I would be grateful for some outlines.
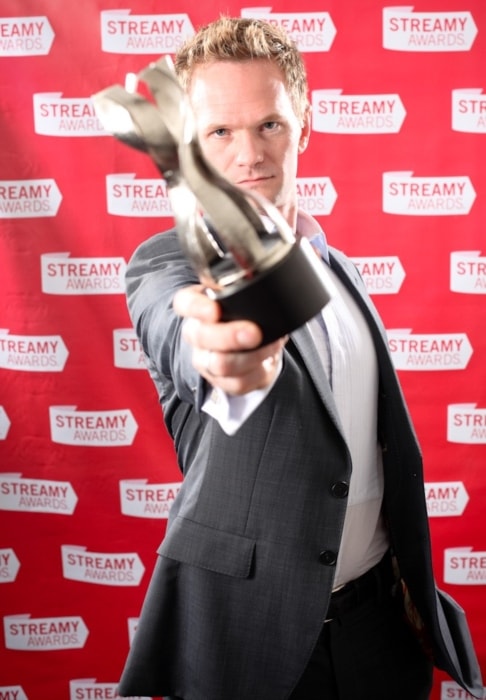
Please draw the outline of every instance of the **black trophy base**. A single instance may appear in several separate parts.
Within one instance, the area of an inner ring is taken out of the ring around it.
[[[223,321],[249,319],[259,325],[263,333],[263,339],[261,345],[265,345],[294,331],[315,316],[329,301],[332,294],[322,262],[305,238],[300,243],[296,243],[281,261],[266,271],[256,274],[253,279],[230,285],[223,290],[207,290],[209,295],[220,303],[223,311]]]

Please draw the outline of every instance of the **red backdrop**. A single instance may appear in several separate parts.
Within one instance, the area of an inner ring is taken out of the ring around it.
[[[279,1],[270,7],[215,3],[96,0],[64,4],[53,0],[0,0],[0,294],[0,616],[0,697],[4,700],[82,700],[115,698],[117,682],[180,477],[153,388],[133,334],[125,307],[123,273],[133,249],[144,239],[173,225],[166,192],[150,160],[104,133],[93,112],[90,96],[174,49],[199,25],[223,13],[269,16],[292,32],[307,59],[313,108],[313,137],[301,162],[299,186],[300,205],[319,218],[331,242],[356,259],[389,331],[390,345],[424,451],[426,484],[438,582],[466,608],[483,668],[486,673],[486,541],[484,524],[486,431],[486,249],[484,227],[486,216],[486,6],[483,0],[418,0],[413,7],[387,6],[377,0]],[[464,692],[438,672],[432,698],[467,698]]]

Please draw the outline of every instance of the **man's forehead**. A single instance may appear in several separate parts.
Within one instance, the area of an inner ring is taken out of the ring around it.
[[[275,70],[270,70],[267,61],[263,65],[254,65],[262,62],[249,62],[249,64],[219,62],[196,68],[189,89],[189,96],[199,122],[199,117],[209,119],[211,114],[220,120],[248,117],[259,119],[285,113],[289,109],[290,99],[279,69],[275,66]]]
[[[196,66],[193,71],[187,92],[192,95],[201,91],[226,92],[233,88],[237,90],[244,88],[245,92],[252,93],[264,92],[274,86],[274,89],[285,88],[285,80],[282,71],[275,63],[260,59],[252,61],[214,61]]]

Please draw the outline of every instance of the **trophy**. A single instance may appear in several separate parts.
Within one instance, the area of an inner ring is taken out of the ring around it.
[[[307,239],[296,239],[288,224],[275,206],[261,196],[232,184],[204,158],[197,135],[195,121],[188,99],[179,82],[169,57],[164,57],[136,74],[126,75],[125,87],[113,85],[92,96],[96,113],[104,129],[122,142],[149,155],[167,184],[168,193],[181,246],[210,298],[217,300],[221,304],[223,320],[248,319],[259,325],[263,334],[262,344],[266,344],[295,330],[316,315],[329,300],[333,292],[328,273]],[[145,85],[153,99],[149,100],[138,91],[141,84]]]

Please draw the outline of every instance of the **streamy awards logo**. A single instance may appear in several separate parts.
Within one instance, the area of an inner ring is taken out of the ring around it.
[[[110,174],[106,176],[107,212],[112,215],[136,217],[173,217],[173,211],[168,194],[168,190],[166,182],[160,179],[150,179],[136,178],[134,173],[125,174]]]
[[[422,216],[440,216],[463,215],[468,215],[476,197],[476,193],[468,176],[424,177],[418,177],[408,170],[403,172],[383,172],[383,211],[390,214]]]
[[[27,336],[10,334],[8,329],[0,329],[0,368],[11,370],[16,370],[34,372],[62,372],[69,354],[62,337],[57,335],[47,336]]]
[[[4,624],[5,644],[6,648],[21,651],[52,651],[70,649],[76,649],[84,647],[88,634],[88,630],[82,618],[78,616],[48,617],[42,618],[32,618],[30,614],[4,616]]]
[[[462,370],[466,368],[473,351],[467,335],[463,333],[437,334],[414,334],[411,329],[391,329],[387,331],[389,347],[395,368],[399,370],[429,371],[434,370]]]
[[[407,114],[399,95],[393,94],[349,95],[343,95],[341,89],[324,89],[312,91],[311,97],[312,107],[312,127],[314,131],[323,133],[364,134],[398,133]]]
[[[42,291],[47,294],[64,295],[121,294],[125,293],[125,283],[126,261],[120,257],[70,257],[70,252],[53,252],[41,254],[41,269]]]
[[[46,55],[49,53],[54,39],[54,33],[47,17],[43,16],[29,16],[21,17],[4,17],[0,18],[0,57],[12,57]]]
[[[0,583],[10,583],[15,581],[18,571],[20,567],[20,563],[13,549],[11,548],[0,549]]]
[[[473,551],[472,546],[444,549],[444,581],[447,583],[461,585],[486,585],[486,551]]]
[[[28,700],[27,696],[23,690],[22,686],[18,685],[10,685],[8,686],[0,686],[0,697],[4,700]]]
[[[452,129],[456,131],[470,133],[486,133],[486,96],[483,92],[482,88],[470,88],[466,89],[456,89],[452,91]]]
[[[91,98],[77,97],[67,98],[61,92],[33,94],[34,128],[36,134],[42,135],[64,137],[81,137],[106,136],[107,134],[96,114],[93,103]]]
[[[147,369],[146,359],[142,347],[134,330],[130,328],[128,329],[115,329],[113,332],[113,342],[114,364],[115,367],[127,369]]]
[[[374,257],[353,257],[352,260],[357,267],[365,284],[369,294],[396,294],[399,292],[405,277],[405,272],[400,260],[397,256],[378,256]]]
[[[10,219],[17,218],[27,218],[52,217],[56,216],[62,199],[61,193],[53,179],[35,179],[31,180],[20,180],[0,181],[0,218]]]
[[[469,500],[469,496],[462,481],[454,481],[452,482],[429,482],[425,483],[425,492],[428,517],[462,516],[462,515]]]
[[[77,504],[78,498],[70,482],[28,478],[23,478],[20,473],[0,473],[0,510],[68,515],[72,515]]]
[[[138,426],[130,409],[125,409],[98,411],[78,411],[76,406],[51,406],[49,409],[51,437],[52,441],[56,443],[71,445],[102,447],[111,447],[131,445],[138,430]]]
[[[465,690],[454,681],[442,681],[441,686],[441,691],[440,700],[475,700],[474,696],[473,696]],[[486,698],[486,688],[483,697]]]
[[[454,292],[468,294],[486,294],[486,257],[481,255],[481,251],[452,251],[450,259],[450,289]]]
[[[475,39],[478,30],[470,11],[424,12],[415,12],[413,6],[391,6],[383,8],[383,47],[389,50],[415,52],[436,52],[469,51]]]
[[[160,14],[132,15],[130,8],[121,10],[105,10],[100,13],[101,29],[101,41],[102,51],[110,53],[131,54],[154,54],[175,53],[182,44],[194,34],[194,28],[187,13],[167,14]]]
[[[337,194],[333,184],[329,177],[301,177],[297,179],[297,190],[298,204],[299,208],[314,216],[327,215],[331,213],[337,198]]]
[[[138,586],[144,573],[145,569],[137,553],[104,553],[88,551],[86,547],[71,545],[62,545],[61,549],[63,573],[63,578],[94,584],[113,586]]]
[[[154,518],[167,519],[172,505],[181,487],[181,482],[169,483],[149,484],[147,479],[120,480],[120,495],[121,511],[123,515],[142,518]]]
[[[241,17],[248,18],[262,19],[272,24],[283,28],[297,45],[301,52],[324,52],[329,51],[336,35],[336,28],[329,12],[290,12],[282,13],[272,12],[272,7],[249,7],[241,9]]]
[[[11,422],[3,406],[0,406],[0,440],[5,440],[7,437],[10,428]]]
[[[84,679],[74,679],[70,681],[70,696],[69,700],[116,700],[121,699],[117,691],[119,683],[101,683],[96,681],[96,678],[88,678]],[[151,700],[151,698],[144,696],[130,696],[131,700]]]
[[[447,408],[447,439],[449,442],[466,444],[486,444],[486,409],[477,407],[476,403],[460,403],[456,404],[449,404]]]

